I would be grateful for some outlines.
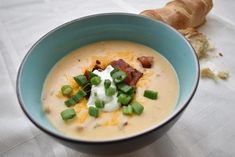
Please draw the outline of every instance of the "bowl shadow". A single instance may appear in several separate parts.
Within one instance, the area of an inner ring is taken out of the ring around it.
[[[145,156],[150,157],[175,157],[180,156],[174,145],[171,141],[167,134],[165,134],[156,141],[153,143],[145,147],[133,152],[119,155],[103,155],[87,154],[81,153],[72,149],[69,155],[69,156],[76,157],[108,157],[106,156],[113,157],[141,157]]]

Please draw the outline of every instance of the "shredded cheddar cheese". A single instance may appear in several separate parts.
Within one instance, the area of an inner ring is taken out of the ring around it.
[[[64,98],[64,97],[61,92],[62,91],[59,91],[56,93],[56,97],[59,98]]]
[[[119,123],[119,118],[120,110],[118,110],[116,111],[111,114],[110,125],[118,125]]]
[[[100,112],[99,117],[100,118],[104,117],[105,113],[104,112]]]
[[[139,80],[140,81],[138,81],[136,86],[139,87],[143,87],[148,83],[150,78],[154,75],[154,72],[152,71],[148,71],[145,73],[144,74]]]
[[[103,126],[109,126],[110,125],[109,121],[105,121],[102,125]]]
[[[88,68],[88,70],[90,69],[91,71],[94,66],[96,62],[96,60],[99,60],[101,63],[101,67],[103,68],[107,67],[110,63],[112,61],[116,58],[121,58],[126,61],[129,62],[133,60],[134,59],[133,52],[129,51],[124,51],[126,52],[106,52],[105,55],[97,56],[92,56],[91,59],[91,64]]]
[[[80,124],[85,122],[88,117],[87,105],[85,104],[87,104],[87,100],[86,99],[82,99],[79,103],[74,106],[74,108],[77,113],[79,113],[77,117],[78,121],[77,119],[77,123],[78,123]]]
[[[79,112],[80,111],[82,110],[80,109],[87,109],[87,100],[86,99],[82,99],[79,103],[74,106],[75,111]]]
[[[133,60],[134,59],[133,52],[129,51],[124,51],[126,52],[115,52],[117,53],[111,52],[114,53],[114,57],[117,58],[122,58],[124,60],[129,62]]]
[[[111,113],[103,113],[102,113],[104,117],[106,114],[108,114],[108,117],[111,117],[109,118],[103,122],[102,125],[103,126],[109,126],[118,125],[120,122],[119,123],[120,119],[119,121],[120,113],[121,113],[120,110],[117,110]]]
[[[78,119],[79,123],[84,123],[88,116],[88,112],[86,111],[83,112],[78,115]]]

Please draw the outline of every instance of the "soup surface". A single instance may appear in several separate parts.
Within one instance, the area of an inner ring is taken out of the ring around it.
[[[177,76],[171,64],[162,56],[159,53],[152,49],[143,45],[126,41],[102,41],[97,43],[89,44],[74,51],[63,58],[56,64],[48,75],[43,87],[42,97],[43,107],[46,115],[53,125],[56,128],[68,136],[88,140],[106,140],[129,136],[138,133],[156,125],[166,118],[173,110],[177,101],[179,88]],[[111,61],[121,59],[122,59],[136,69],[144,74],[143,75],[136,84],[136,93],[133,101],[136,101],[145,107],[142,115],[134,115],[128,116],[123,114],[121,108],[111,112],[100,112],[99,117],[96,118],[89,115],[87,103],[88,99],[83,99],[73,106],[69,107],[74,109],[76,111],[76,115],[73,119],[66,121],[62,120],[60,113],[64,110],[68,108],[64,103],[68,98],[61,94],[61,86],[66,85],[70,85],[73,89],[73,93],[76,93],[80,88],[78,84],[74,81],[73,77],[83,73],[88,69],[92,69],[98,60],[105,68]],[[142,56],[149,56],[153,57],[153,63],[151,68],[144,68],[137,59],[137,58]],[[151,90],[159,92],[157,100],[149,99],[143,96],[145,90]]]

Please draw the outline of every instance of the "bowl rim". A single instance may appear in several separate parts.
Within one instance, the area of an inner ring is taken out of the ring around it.
[[[150,18],[142,15],[130,13],[118,12],[113,12],[111,13],[102,13],[90,15],[75,19],[65,23],[51,30],[44,35],[33,44],[24,57],[22,61],[18,70],[16,81],[16,92],[19,104],[24,113],[34,125],[35,125],[40,129],[46,133],[61,140],[67,141],[68,142],[86,144],[107,144],[121,142],[125,141],[144,136],[145,135],[153,132],[163,127],[169,123],[174,119],[180,115],[186,108],[193,97],[198,87],[200,75],[200,67],[198,58],[194,49],[187,39],[175,29],[169,25],[163,22],[156,20]],[[25,106],[21,97],[20,88],[20,80],[22,72],[24,65],[32,51],[42,40],[56,31],[71,24],[75,22],[92,18],[100,17],[101,16],[132,16],[158,23],[166,27],[180,36],[191,49],[194,60],[194,62],[196,69],[196,74],[195,76],[193,85],[189,95],[185,102],[182,103],[183,105],[177,109],[169,116],[158,124],[155,125],[137,133],[119,138],[116,138],[104,140],[88,140],[70,137],[65,135],[55,133],[55,132],[51,131],[37,122],[28,112]]]

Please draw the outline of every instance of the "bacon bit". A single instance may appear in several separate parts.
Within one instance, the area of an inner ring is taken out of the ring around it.
[[[121,131],[122,130],[128,125],[128,121],[124,121],[126,122],[121,122],[118,127]]]
[[[101,61],[100,60],[96,60],[95,63],[96,63],[92,69],[92,71],[96,70],[101,71],[105,69],[102,68]],[[90,71],[86,70],[85,69],[84,75],[86,76],[87,80],[90,80],[91,79],[88,72]]]
[[[92,70],[92,71],[96,70],[101,71],[103,70],[100,64],[98,65],[99,64],[95,64],[95,65]]]
[[[143,75],[144,74],[140,72],[136,69],[135,69],[132,67],[127,63],[123,60],[121,59],[113,61],[110,64],[115,68],[119,69],[123,71],[127,74],[127,78],[125,80],[126,83],[131,86],[135,86],[138,81]]]
[[[89,75],[89,71],[87,69],[84,74],[84,76],[88,79],[86,80],[90,80],[91,79]]]
[[[100,64],[102,63],[98,60],[96,60],[96,64]]]
[[[123,126],[127,126],[128,124],[127,120],[126,122],[123,123]]]
[[[96,70],[101,71],[103,70],[100,66],[96,64],[93,68],[92,71]]]
[[[140,61],[141,65],[142,63],[143,68],[151,68],[151,67],[153,63],[153,57],[149,56],[140,56],[142,57],[138,57],[137,60]]]

